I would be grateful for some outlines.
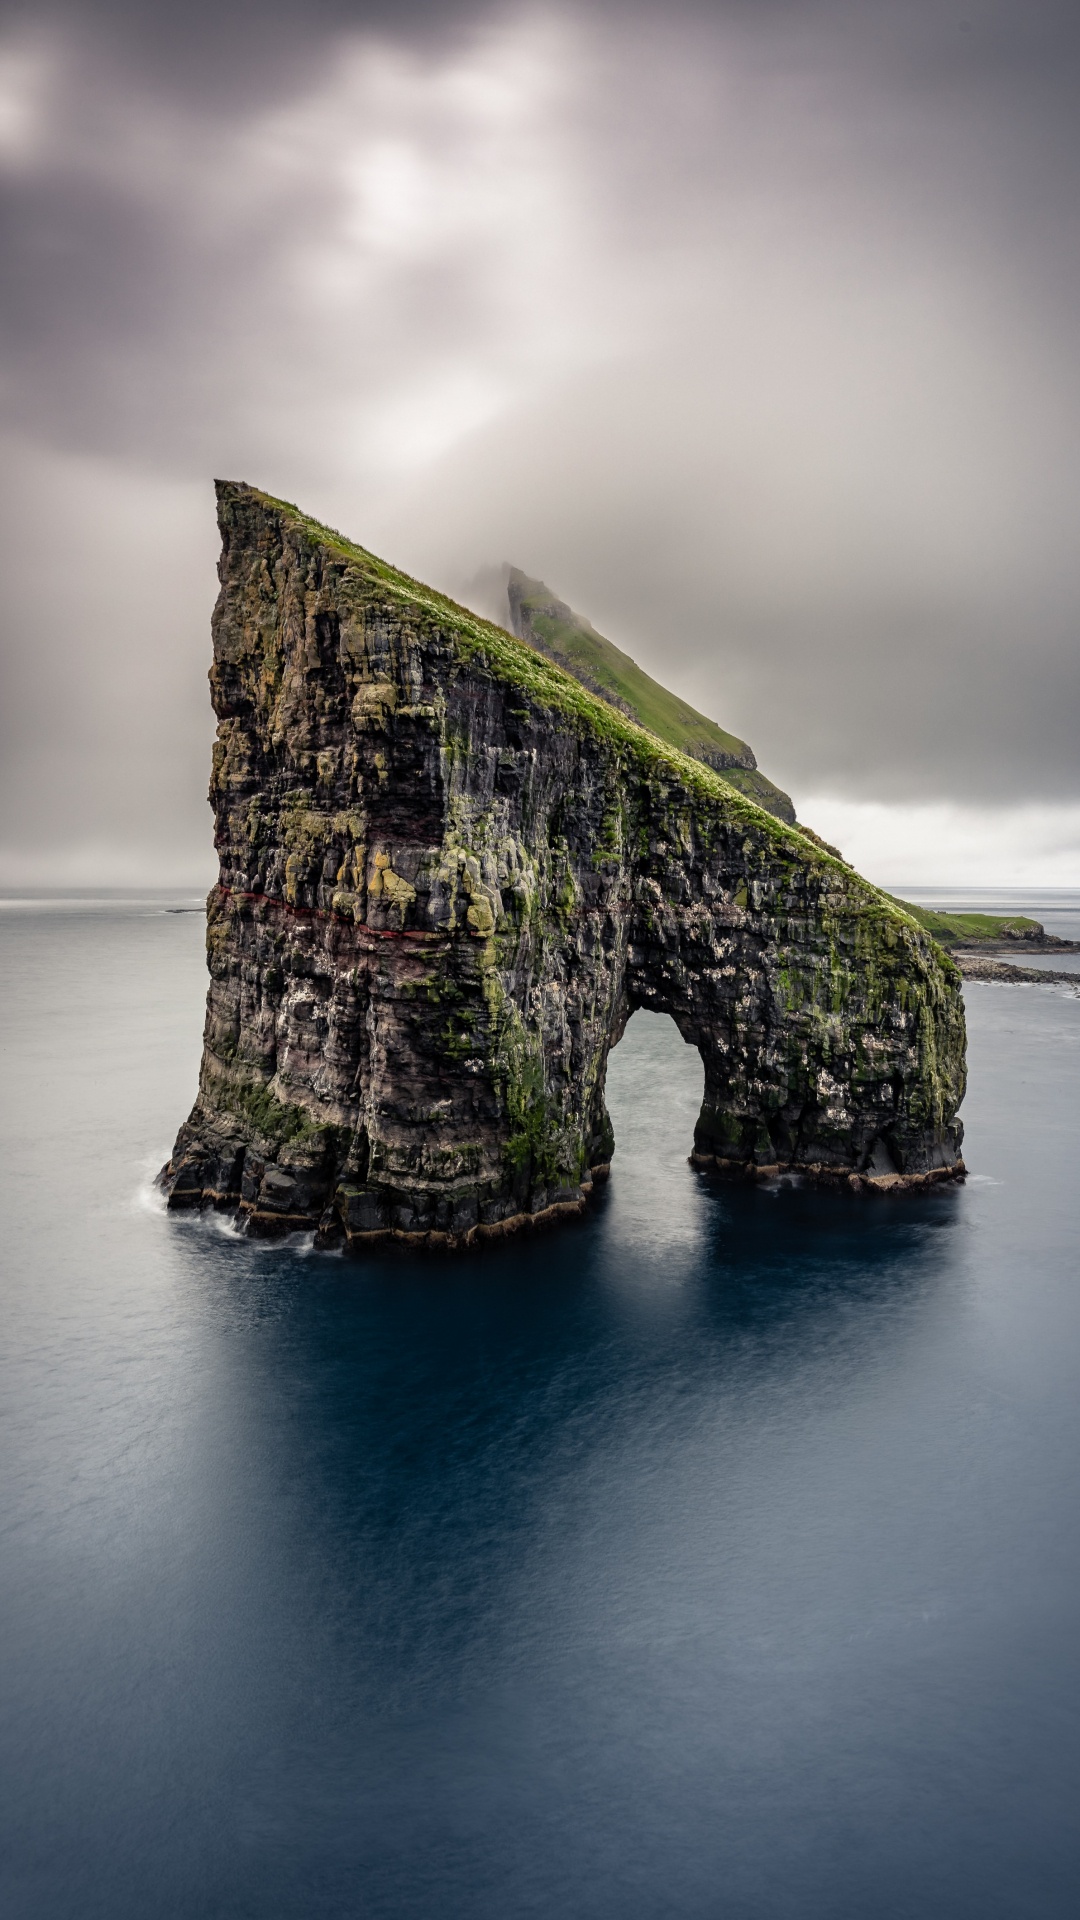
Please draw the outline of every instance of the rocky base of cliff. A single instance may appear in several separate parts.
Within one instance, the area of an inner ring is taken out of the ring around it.
[[[610,1163],[595,1165],[575,1191],[534,1210],[524,1209],[455,1227],[394,1224],[352,1228],[342,1219],[339,1202],[309,1210],[277,1209],[244,1197],[233,1169],[223,1177],[218,1169],[216,1186],[205,1161],[174,1156],[162,1170],[157,1183],[167,1195],[167,1207],[171,1212],[212,1211],[231,1214],[249,1238],[279,1241],[294,1233],[314,1233],[316,1247],[323,1251],[363,1252],[393,1246],[454,1252],[519,1235],[544,1231],[583,1217],[598,1187],[609,1179]],[[265,1173],[259,1185],[265,1191]]]
[[[765,1183],[782,1178],[793,1178],[800,1183],[841,1190],[894,1193],[923,1191],[932,1186],[961,1182],[966,1178],[967,1168],[960,1157],[946,1165],[906,1174],[895,1170],[855,1172],[839,1167],[826,1165],[797,1165],[779,1162],[765,1165],[729,1160],[696,1151],[690,1157],[690,1163],[701,1171],[717,1175],[725,1181],[743,1184]]]

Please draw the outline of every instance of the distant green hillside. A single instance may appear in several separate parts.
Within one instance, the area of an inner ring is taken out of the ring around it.
[[[791,798],[760,772],[751,748],[644,673],[634,660],[601,635],[544,584],[511,567],[508,583],[511,628],[515,635],[560,664],[587,687],[666,742],[715,769],[756,804],[792,825],[796,820]]]
[[[979,913],[941,913],[889,895],[942,945],[951,946],[1029,937],[1037,938],[1043,934],[1043,926],[1036,920],[1019,916],[1006,917]]]

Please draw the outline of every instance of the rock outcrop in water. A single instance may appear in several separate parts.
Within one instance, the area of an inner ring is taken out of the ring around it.
[[[664,745],[542,656],[285,505],[244,485],[218,485],[222,551],[211,682],[219,723],[211,787],[221,874],[208,905],[209,992],[199,1095],[162,1177],[171,1205],[235,1207],[262,1233],[316,1225],[324,1242],[393,1235],[451,1245],[579,1211],[614,1147],[603,1095],[607,1055],[635,1007],[668,1012],[704,1060],[705,1097],[693,1144],[697,1164],[745,1179],[791,1167],[822,1179],[895,1186],[962,1173],[957,1111],[964,1089],[964,1024],[957,969],[917,924],[818,845],[756,807],[715,773]]]

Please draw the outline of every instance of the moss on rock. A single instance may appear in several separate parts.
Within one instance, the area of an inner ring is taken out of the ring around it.
[[[825,1177],[863,1179],[884,1158],[902,1181],[958,1172],[965,1039],[958,973],[921,925],[815,840],[766,811],[721,774],[646,731],[551,660],[282,503],[242,485],[219,485],[223,553],[211,681],[220,723],[212,788],[222,869],[207,921],[210,988],[203,1090],[164,1177],[177,1205],[230,1196],[257,1221],[312,1219],[325,1235],[399,1234],[453,1243],[581,1204],[589,1169],[610,1157],[611,1132],[603,1097],[608,1050],[635,1006],[670,1012],[704,1058],[706,1089],[694,1146],[698,1159],[729,1171],[788,1165]]]

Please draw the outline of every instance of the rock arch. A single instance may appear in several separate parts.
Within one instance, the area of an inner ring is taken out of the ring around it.
[[[697,1160],[743,1179],[785,1165],[818,1179],[907,1185],[961,1174],[959,1106],[964,1086],[964,1030],[957,969],[912,920],[821,847],[753,806],[713,772],[667,748],[521,643],[398,573],[286,505],[241,485],[219,484],[222,554],[211,679],[219,726],[211,790],[222,875],[208,902],[208,1002],[199,1096],[162,1177],[172,1205],[237,1206],[258,1232],[315,1224],[325,1239],[393,1236],[452,1245],[580,1210],[613,1149],[603,1093],[608,1053],[635,1007],[670,1013],[705,1062],[705,1099],[693,1146]]]

